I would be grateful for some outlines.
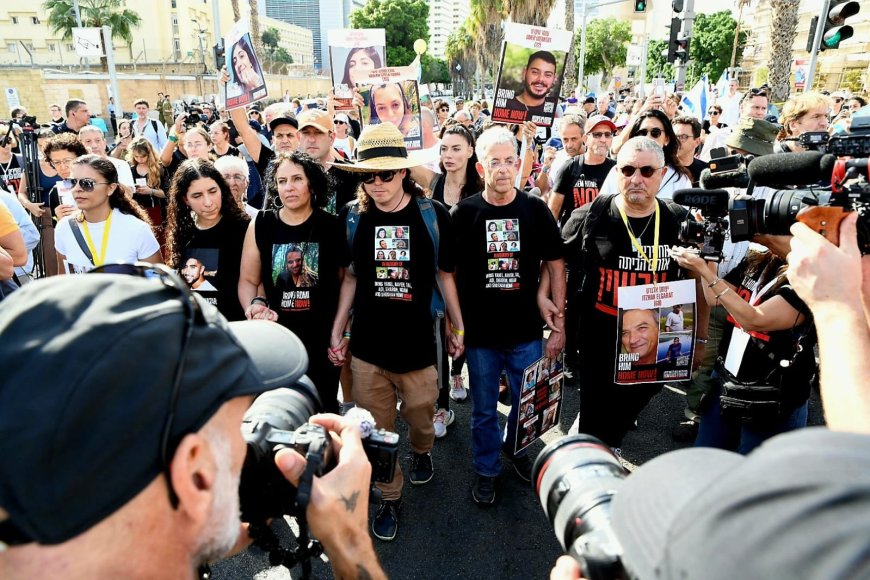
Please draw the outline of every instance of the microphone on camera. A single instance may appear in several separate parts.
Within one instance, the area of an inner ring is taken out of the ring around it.
[[[775,186],[798,185],[807,185],[830,179],[836,160],[835,156],[817,151],[808,151],[799,153],[772,154],[756,158],[748,166],[748,174],[757,185]]]
[[[713,173],[708,169],[704,169],[701,173],[699,181],[702,188],[710,190],[722,189],[726,187],[747,188],[749,185],[749,177],[745,171],[733,171],[717,173]]]
[[[674,191],[672,200],[676,203],[684,206],[709,210],[727,211],[729,204],[730,197],[728,192],[723,189],[711,189],[711,190],[695,188]]]

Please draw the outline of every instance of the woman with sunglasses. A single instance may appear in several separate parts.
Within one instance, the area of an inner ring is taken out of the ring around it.
[[[720,121],[722,113],[722,107],[718,105],[713,105],[709,107],[707,112],[708,118],[703,121],[702,130],[703,128],[702,137],[711,133],[711,129],[720,129],[728,127],[728,125]]]
[[[114,165],[106,159],[95,155],[85,155],[75,159],[71,164],[70,177],[64,182],[70,189],[78,211],[62,219],[57,225],[55,238],[58,274],[72,274],[83,273],[108,263],[130,263],[141,261],[152,263],[162,263],[162,258],[159,246],[146,213],[119,190],[118,172]]]
[[[264,319],[276,321],[294,332],[304,342],[309,358],[308,375],[317,387],[325,412],[338,412],[337,391],[340,370],[327,359],[332,322],[337,308],[340,277],[339,253],[346,242],[337,218],[323,209],[328,200],[327,176],[318,162],[304,152],[278,153],[270,165],[266,180],[268,191],[265,208],[249,226],[245,237],[238,288],[238,298],[248,319]]]
[[[333,143],[333,147],[344,155],[346,159],[351,160],[354,158],[354,151],[356,146],[356,142],[354,138],[350,133],[350,121],[348,116],[344,113],[338,113],[334,115],[335,138]]]
[[[177,270],[192,288],[217,307],[228,320],[243,320],[245,314],[238,302],[237,291],[243,242],[250,219],[234,198],[227,183],[212,163],[199,159],[190,159],[179,166],[170,186],[166,226],[167,264]]]
[[[677,157],[679,143],[670,121],[664,112],[656,109],[652,109],[639,114],[628,133],[629,139],[638,136],[650,138],[661,146],[664,152],[666,172],[656,196],[662,199],[671,199],[674,191],[692,188],[692,179],[690,171],[680,163]],[[618,168],[614,167],[602,185],[599,195],[612,194],[618,193],[616,172]]]
[[[134,198],[147,212],[162,245],[163,237],[163,225],[165,214],[167,192],[169,188],[169,177],[167,171],[160,163],[152,145],[145,137],[140,136],[132,141],[129,145],[126,160],[130,165],[132,174],[136,185],[133,192]]]

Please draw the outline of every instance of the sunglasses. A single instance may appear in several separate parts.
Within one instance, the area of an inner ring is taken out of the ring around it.
[[[63,180],[64,188],[70,189],[74,188],[78,185],[84,192],[92,192],[97,184],[103,184],[107,185],[111,182],[99,182],[89,178],[78,179],[72,178]]]
[[[643,137],[649,136],[654,139],[656,139],[660,137],[664,131],[660,128],[654,128],[650,129],[640,129],[636,131],[636,136],[645,136]]]
[[[392,181],[399,170],[387,170],[373,173],[369,173],[364,176],[361,181],[365,184],[370,184],[374,183],[376,178],[380,178],[381,182],[387,183]]]
[[[1,139],[0,140],[0,147],[4,147],[8,146],[11,142],[11,140],[9,138],[5,137]]]
[[[347,124],[342,120],[336,120],[335,119],[334,124],[341,125]]]
[[[594,139],[605,138],[609,138],[613,137],[613,133],[611,132],[593,132],[589,133]]]
[[[194,327],[198,320],[205,325],[205,320],[201,310],[189,287],[176,272],[161,264],[153,264],[138,262],[133,264],[107,264],[96,267],[88,274],[120,274],[159,280],[167,287],[178,291],[182,301],[185,313],[185,324],[183,329],[180,356],[176,365],[166,418],[160,441],[160,455],[162,468],[167,482],[170,501],[174,509],[178,504],[178,497],[174,490],[169,469],[171,458],[174,452],[170,444],[171,436],[185,363]]]
[[[834,98],[833,101],[838,104],[843,102],[843,99],[841,98]]]
[[[638,169],[642,177],[649,178],[653,176],[661,167],[646,166],[640,167],[635,167],[630,165],[626,165],[618,168],[621,173],[626,177],[629,178],[633,176]]]
[[[711,116],[715,116],[720,114],[719,111],[716,111],[712,110],[707,113]]]

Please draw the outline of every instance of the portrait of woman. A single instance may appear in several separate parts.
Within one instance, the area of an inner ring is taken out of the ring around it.
[[[372,46],[364,47],[352,48],[348,54],[344,68],[344,72],[341,83],[349,87],[353,87],[354,83],[351,79],[351,71],[366,71],[381,68],[383,60],[377,49]]]
[[[232,97],[256,90],[264,85],[263,75],[259,67],[259,63],[249,40],[249,35],[245,35],[232,47],[232,57],[231,78],[228,88]]]
[[[403,90],[402,83],[387,83],[372,87],[370,95],[370,122],[373,124],[385,122],[389,122],[397,126],[404,137],[420,137],[419,119],[415,113],[408,97]]]

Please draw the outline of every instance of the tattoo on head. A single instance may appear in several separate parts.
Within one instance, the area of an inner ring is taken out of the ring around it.
[[[347,511],[352,512],[355,510],[360,491],[354,491],[349,498],[341,496],[341,500],[344,504]]]

